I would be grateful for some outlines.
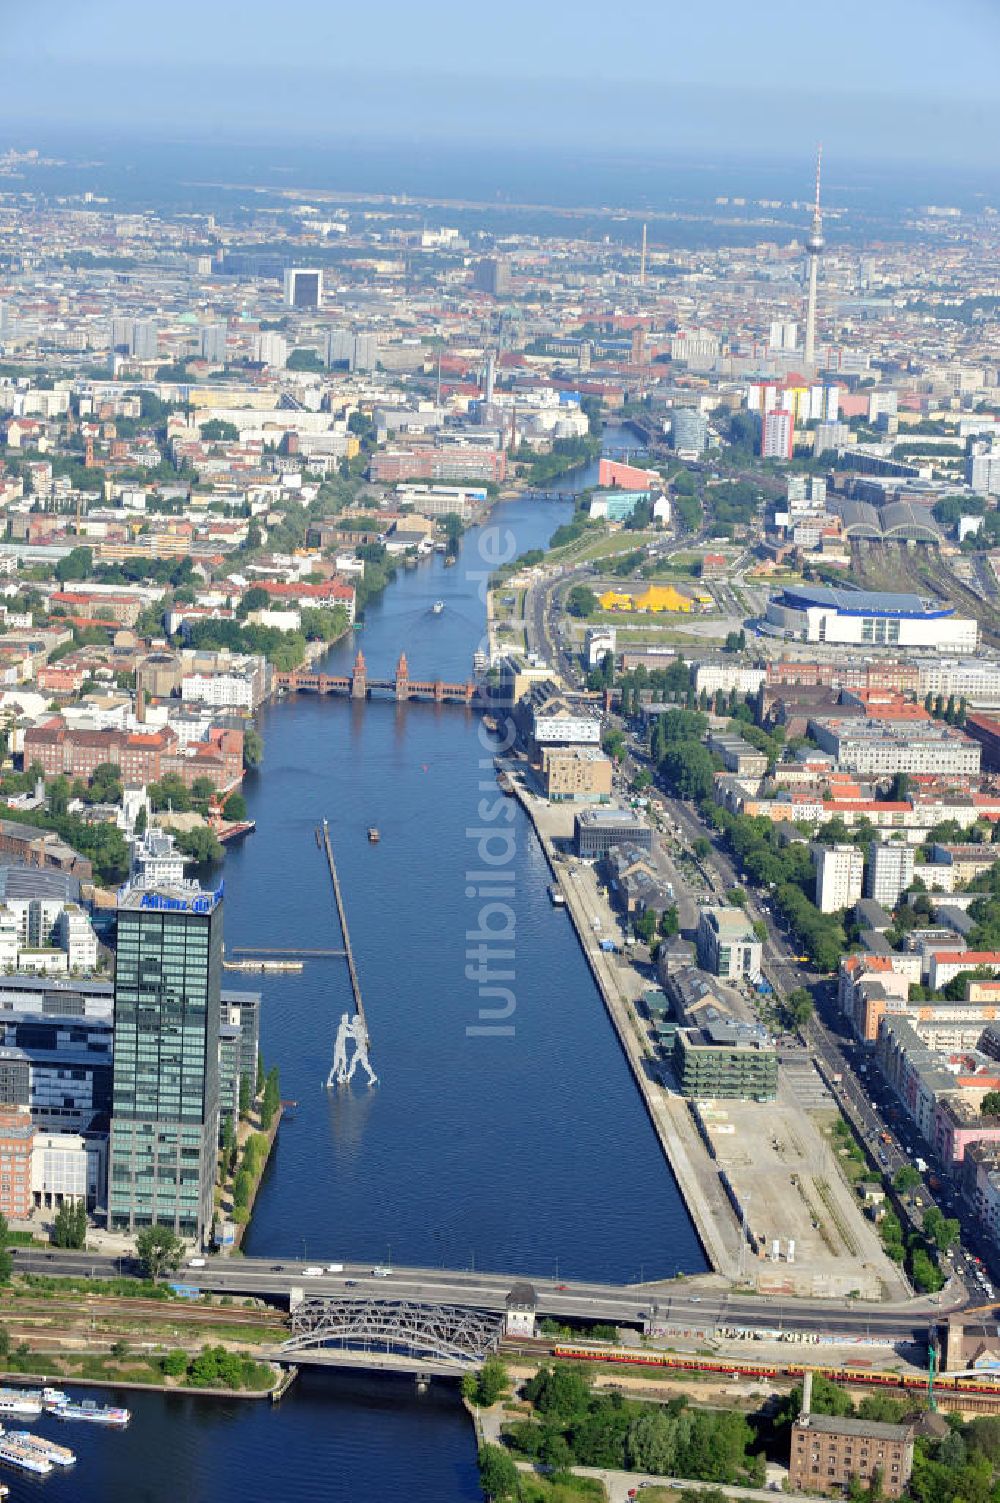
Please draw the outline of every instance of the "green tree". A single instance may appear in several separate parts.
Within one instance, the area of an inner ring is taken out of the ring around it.
[[[136,1254],[144,1275],[155,1280],[167,1272],[174,1272],[179,1267],[184,1254],[184,1244],[167,1226],[157,1224],[139,1231],[136,1240]]]
[[[200,425],[201,438],[206,442],[237,442],[239,438],[239,430],[237,426],[227,421],[213,418]]]
[[[49,813],[55,816],[61,816],[66,814],[71,791],[71,785],[68,778],[62,775],[58,775],[47,784],[47,804]]]
[[[188,1371],[189,1361],[187,1354],[181,1350],[174,1350],[164,1355],[160,1361],[161,1369],[166,1376],[175,1377],[184,1377]]]
[[[629,1469],[663,1475],[672,1475],[676,1464],[677,1446],[677,1418],[665,1409],[649,1409],[636,1417],[629,1426],[626,1442],[626,1456]]]
[[[90,779],[87,797],[89,802],[97,804],[114,804],[120,802],[123,791],[119,766],[113,763],[103,763],[96,766]]]
[[[250,1111],[252,1105],[253,1093],[249,1076],[241,1073],[239,1089],[239,1109],[241,1117],[246,1118]]]
[[[715,777],[715,763],[707,749],[698,742],[690,741],[669,744],[660,764],[660,769],[666,783],[676,796],[697,802],[710,797],[714,789]]]
[[[264,752],[264,746],[263,739],[258,731],[252,726],[246,729],[244,733],[243,759],[245,768],[250,769],[259,767],[262,763]]]
[[[278,1070],[275,1065],[268,1073],[264,1083],[261,1101],[260,1115],[261,1127],[265,1132],[269,1131],[275,1115],[280,1104],[280,1090],[278,1074]]]
[[[485,1444],[479,1448],[478,1459],[481,1486],[485,1497],[493,1503],[503,1503],[517,1499],[519,1491],[519,1473],[514,1460],[501,1446]]]
[[[84,581],[92,578],[93,562],[93,553],[91,548],[84,546],[75,546],[66,557],[58,561],[55,567],[55,575],[60,584]]]
[[[783,1010],[789,1021],[794,1027],[803,1027],[813,1015],[813,1002],[806,988],[796,988],[786,996],[783,1005]]]
[[[64,1201],[57,1210],[52,1229],[51,1239],[54,1246],[69,1249],[81,1249],[86,1245],[87,1221],[85,1204],[81,1201],[74,1202]]]
[[[270,596],[267,590],[259,586],[251,586],[242,597],[237,607],[236,613],[238,619],[244,620],[252,613],[267,609],[270,604]]]
[[[988,1091],[983,1097],[981,1102],[980,1111],[981,1115],[985,1117],[1000,1117],[1000,1091]]]
[[[671,906],[661,914],[659,922],[659,932],[662,937],[667,938],[673,937],[679,933],[679,914],[676,906]]]
[[[568,613],[576,617],[583,618],[589,617],[596,611],[598,604],[597,596],[589,587],[582,585],[574,585],[568,593],[566,600],[566,609]]]
[[[148,825],[148,819],[146,805],[142,804],[138,810],[134,825],[134,833],[136,837],[142,837],[146,832]]]
[[[913,1165],[905,1164],[897,1171],[893,1181],[895,1189],[901,1194],[906,1194],[918,1188],[921,1183],[921,1177],[919,1172]]]
[[[220,861],[224,854],[223,849],[212,829],[205,824],[191,829],[176,832],[176,847],[185,855],[198,864],[206,864]]]

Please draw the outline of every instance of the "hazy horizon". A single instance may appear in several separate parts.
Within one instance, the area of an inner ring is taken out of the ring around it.
[[[362,141],[526,147],[545,153],[594,150],[811,156],[821,139],[831,160],[947,164],[966,169],[995,164],[991,124],[997,97],[995,71],[981,65],[1000,58],[1000,12],[986,0],[955,0],[945,13],[929,0],[844,0],[835,14],[780,0],[758,13],[732,0],[719,0],[710,15],[687,5],[624,3],[612,9],[582,0],[572,10],[513,0],[491,12],[445,0],[426,10],[387,0],[376,14],[318,0],[290,0],[278,13],[258,0],[220,0],[213,8],[177,0],[152,34],[125,0],[106,0],[72,11],[49,0],[4,18],[8,73],[0,106],[0,129],[23,137],[33,130],[124,133],[127,139],[164,133],[222,141],[343,143],[345,135]]]

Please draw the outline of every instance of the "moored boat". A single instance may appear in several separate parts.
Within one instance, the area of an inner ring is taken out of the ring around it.
[[[77,1462],[76,1454],[69,1448],[27,1431],[7,1431],[7,1439],[48,1460],[55,1466],[69,1467]]]
[[[61,1420],[73,1420],[121,1428],[127,1427],[131,1417],[129,1409],[112,1406],[101,1406],[91,1399],[78,1402],[69,1401],[54,1408],[52,1412]]]
[[[566,899],[564,894],[557,884],[552,884],[548,887],[548,891],[552,904],[557,907],[564,907],[566,903]]]
[[[46,1457],[39,1455],[33,1450],[3,1435],[0,1439],[0,1462],[25,1471],[46,1475],[53,1470],[53,1463]]]
[[[9,1388],[0,1388],[0,1415],[15,1415],[27,1418],[36,1418],[41,1414],[43,1406],[42,1394],[36,1390],[21,1390]]]

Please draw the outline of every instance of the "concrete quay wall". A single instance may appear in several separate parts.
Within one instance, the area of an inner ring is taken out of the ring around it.
[[[513,791],[531,821],[550,868],[566,898],[566,905],[581,945],[663,1151],[680,1190],[712,1270],[732,1280],[738,1279],[742,1233],[683,1097],[669,1094],[649,1077],[647,1052],[633,1022],[632,1004],[618,982],[616,957],[600,951],[578,885],[571,880],[547,830],[539,817],[540,807],[536,799],[513,777]]]

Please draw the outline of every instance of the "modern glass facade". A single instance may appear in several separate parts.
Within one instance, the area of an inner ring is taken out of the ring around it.
[[[178,1235],[202,1241],[210,1226],[219,1128],[219,1051],[222,926],[221,896],[129,889],[119,902],[114,1011],[113,1097],[109,1163],[109,1227],[131,1231],[156,1223],[169,1225]]]

